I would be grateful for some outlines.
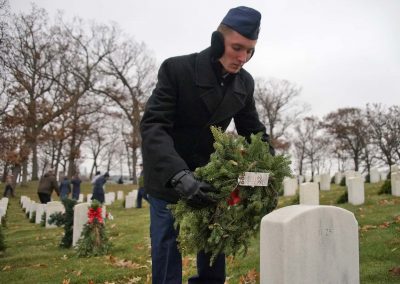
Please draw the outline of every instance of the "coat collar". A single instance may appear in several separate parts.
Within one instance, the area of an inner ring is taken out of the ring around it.
[[[242,108],[244,107],[246,98],[248,94],[245,87],[242,74],[242,70],[237,74],[226,91],[225,95],[223,95],[217,79],[211,64],[211,57],[210,48],[208,48],[199,53],[196,59],[195,72],[195,77],[196,85],[202,89],[200,96],[209,111],[212,115],[208,124],[213,125],[219,122],[232,117]],[[222,102],[220,101],[223,96]]]

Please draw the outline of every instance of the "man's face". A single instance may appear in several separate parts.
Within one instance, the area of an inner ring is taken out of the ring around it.
[[[254,50],[257,40],[251,40],[241,35],[235,31],[232,31],[224,35],[224,39],[225,49],[223,56],[219,60],[223,66],[225,70],[229,73],[235,73],[239,72],[242,67],[250,58]]]

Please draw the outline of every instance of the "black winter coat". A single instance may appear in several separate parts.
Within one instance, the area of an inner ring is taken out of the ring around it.
[[[243,69],[236,75],[224,94],[211,63],[210,48],[201,52],[188,55],[170,58],[163,62],[158,73],[158,82],[146,105],[145,112],[141,121],[142,149],[144,176],[144,184],[146,192],[154,197],[175,203],[180,197],[168,182],[177,173],[184,169],[193,170],[208,163],[210,155],[213,151],[213,139],[210,129],[212,125],[226,129],[233,118],[238,134],[247,137],[254,133],[265,132],[265,127],[260,121],[256,110],[253,96],[254,88],[254,81],[250,74]]]

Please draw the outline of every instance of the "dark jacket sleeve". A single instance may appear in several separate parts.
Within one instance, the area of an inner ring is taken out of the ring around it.
[[[171,132],[174,126],[174,119],[176,116],[176,107],[178,94],[177,87],[177,79],[171,74],[172,62],[166,60],[161,66],[158,75],[158,81],[155,89],[149,99],[146,105],[145,112],[141,121],[142,149],[144,172],[145,170],[145,184],[147,184],[146,180],[151,180],[155,174],[163,183],[165,187],[173,175],[183,169],[188,169],[186,162],[179,156],[174,147],[174,143],[171,136]]]

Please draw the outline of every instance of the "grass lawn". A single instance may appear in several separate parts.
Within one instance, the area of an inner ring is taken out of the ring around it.
[[[114,220],[107,220],[106,225],[107,233],[113,245],[109,255],[100,257],[78,258],[74,249],[63,249],[58,247],[63,234],[63,228],[48,229],[28,221],[19,203],[20,196],[25,195],[38,202],[36,191],[37,183],[33,182],[25,187],[17,187],[17,197],[10,200],[5,225],[2,229],[7,247],[6,251],[0,254],[0,283],[139,283],[151,283],[151,272],[149,226],[149,208],[145,200],[143,209],[123,209],[123,201],[118,201],[107,207],[107,211],[112,213]],[[400,283],[400,275],[396,275],[389,270],[400,266],[400,198],[387,195],[378,195],[381,183],[365,185],[366,203],[360,206],[354,206],[347,204],[336,204],[337,199],[344,193],[345,188],[333,185],[331,191],[320,191],[320,205],[332,205],[339,206],[354,213],[359,225],[361,283]],[[259,240],[257,236],[250,247],[247,256],[227,257],[227,283],[258,283],[259,265]],[[183,257],[184,279],[195,273],[195,256]],[[126,193],[134,188],[134,185],[125,185],[107,184],[107,191],[122,190]],[[296,197],[280,197],[279,207],[291,205]],[[90,184],[83,184],[82,193],[91,193]]]

